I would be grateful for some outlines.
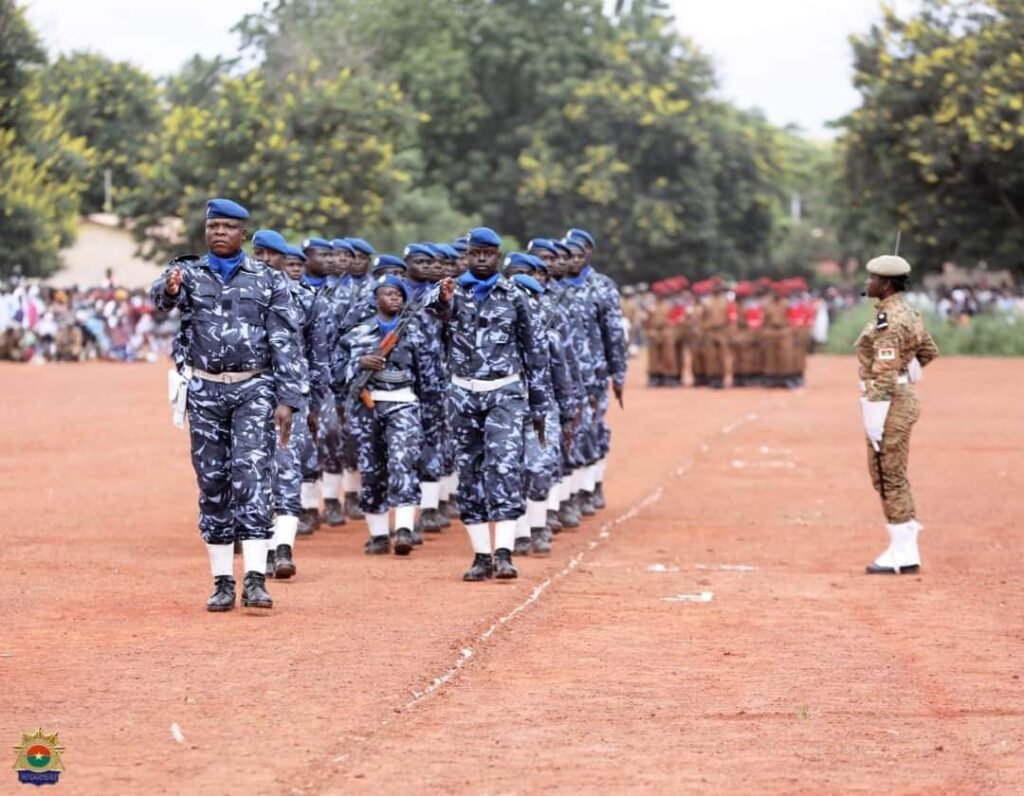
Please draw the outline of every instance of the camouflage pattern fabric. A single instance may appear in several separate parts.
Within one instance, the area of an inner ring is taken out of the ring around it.
[[[210,544],[225,544],[248,539],[270,539],[273,533],[271,469],[275,445],[275,431],[272,418],[276,402],[272,376],[263,373],[239,384],[227,385],[194,378],[190,381],[187,402],[193,466],[199,483],[199,526],[203,540]]]

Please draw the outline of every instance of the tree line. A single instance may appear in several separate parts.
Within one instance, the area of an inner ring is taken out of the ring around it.
[[[690,276],[806,273],[818,258],[866,257],[887,247],[900,226],[907,253],[933,269],[949,258],[972,258],[1017,267],[1024,208],[1024,60],[1017,51],[1024,12],[1014,1],[926,0],[920,14],[904,20],[889,10],[878,25],[852,41],[861,106],[840,121],[837,143],[817,143],[718,98],[714,65],[695,43],[675,32],[664,0],[615,4],[610,12],[600,0],[271,0],[236,25],[241,44],[236,58],[194,56],[176,74],[158,77],[91,52],[48,57],[16,0],[0,1],[0,273],[46,274],[59,266],[59,249],[72,240],[77,215],[105,209],[109,174],[111,209],[128,219],[144,253],[158,258],[203,247],[199,209],[208,195],[230,195],[249,206],[258,222],[290,234],[359,234],[392,251],[409,241],[453,235],[477,223],[490,223],[513,241],[557,233],[569,223],[599,232],[601,268],[630,283],[682,272]]]

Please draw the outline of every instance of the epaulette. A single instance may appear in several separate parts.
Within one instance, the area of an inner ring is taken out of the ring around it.
[[[887,329],[889,326],[888,316],[886,312],[883,311],[878,313],[876,317],[876,330],[881,331]]]

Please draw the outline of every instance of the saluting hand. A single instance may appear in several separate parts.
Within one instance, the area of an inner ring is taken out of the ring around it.
[[[449,277],[445,277],[439,284],[439,294],[442,301],[446,303],[450,302],[454,293],[455,284],[453,278]]]
[[[168,275],[165,287],[165,292],[171,296],[175,296],[179,293],[182,282],[182,273],[180,267],[174,266]]]
[[[290,439],[293,411],[292,407],[282,404],[278,404],[273,415],[275,426],[277,430],[279,439],[279,443],[281,447],[287,447]]]

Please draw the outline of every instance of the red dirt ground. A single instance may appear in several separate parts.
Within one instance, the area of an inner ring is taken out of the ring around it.
[[[12,747],[35,727],[60,734],[66,771],[55,791],[88,794],[597,793],[1023,793],[1024,787],[1024,589],[1021,585],[1024,417],[1012,386],[1024,382],[1024,361],[939,359],[921,386],[924,413],[913,442],[912,475],[922,521],[925,564],[921,576],[866,578],[861,567],[884,547],[881,511],[867,478],[852,361],[817,357],[805,391],[647,391],[635,378],[625,414],[613,411],[616,449],[609,470],[609,507],[577,532],[560,535],[551,559],[523,561],[517,583],[464,584],[458,579],[471,555],[458,523],[407,560],[364,557],[362,523],[299,540],[297,579],[269,585],[276,607],[266,614],[209,614],[202,609],[210,586],[206,556],[195,529],[196,491],[184,434],[170,425],[162,365],[0,367],[0,498],[5,514],[0,595],[7,619],[0,651],[0,746]],[[13,770],[0,768],[0,793],[23,792]],[[445,685],[417,698],[466,656]],[[665,601],[710,591],[710,602]]]

